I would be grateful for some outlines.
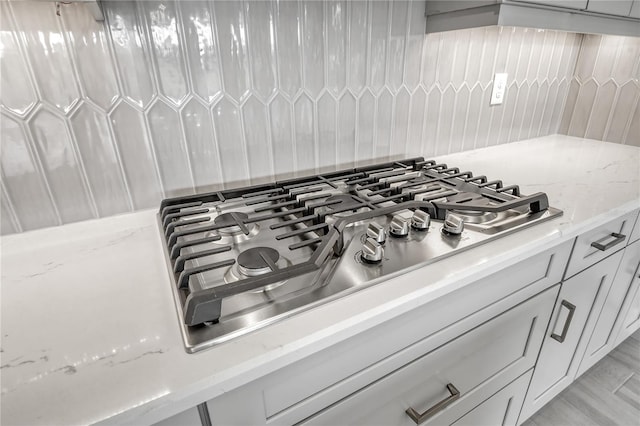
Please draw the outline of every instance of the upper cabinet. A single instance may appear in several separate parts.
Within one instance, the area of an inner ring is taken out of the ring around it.
[[[496,25],[548,29],[582,33],[611,34],[629,36],[640,36],[640,0],[500,0],[462,1],[454,0],[452,1],[427,1],[426,11],[427,19],[426,29],[427,33]]]
[[[590,0],[586,8],[587,11],[614,15],[628,17],[630,13],[632,5],[635,2],[632,0]]]
[[[520,2],[541,4],[551,6],[573,9],[577,9],[582,10],[587,9],[587,4],[590,3],[586,0],[514,0]]]

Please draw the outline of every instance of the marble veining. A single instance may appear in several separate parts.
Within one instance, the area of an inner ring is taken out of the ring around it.
[[[521,186],[523,193],[545,191],[552,205],[563,210],[565,215],[472,250],[400,276],[357,293],[198,354],[187,354],[183,348],[154,209],[2,237],[1,278],[2,282],[0,363],[2,412],[0,423],[14,425],[67,424],[103,422],[109,424],[145,424],[162,420],[407,311],[569,239],[584,231],[640,207],[640,148],[558,135],[437,157],[440,161]],[[431,279],[427,286],[422,278],[426,272]]]

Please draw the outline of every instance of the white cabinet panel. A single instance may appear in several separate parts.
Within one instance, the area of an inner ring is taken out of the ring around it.
[[[616,346],[640,328],[640,266],[637,261],[636,264],[630,263],[625,266],[625,272],[632,271],[632,280],[614,327],[613,334],[615,337],[614,347]],[[640,245],[639,241],[632,246]]]
[[[580,359],[576,350],[584,328],[592,312],[594,302],[599,294],[606,294],[612,283],[618,265],[624,252],[619,252],[594,265],[563,283],[542,348],[523,408],[521,416],[522,420],[527,419],[573,381]]]
[[[304,424],[335,425],[339,424],[384,425],[415,425],[417,418],[422,425],[451,424],[533,366],[557,292],[556,286],[527,301],[385,377],[307,420]],[[414,414],[411,418],[410,409]]]
[[[518,417],[533,371],[531,370],[523,375],[495,394],[490,398],[455,422],[452,426],[502,425],[507,426],[516,424]]]
[[[203,426],[200,417],[197,407],[194,407],[190,409],[173,416],[162,421],[154,424],[154,426]]]
[[[580,346],[587,346],[577,374],[582,374],[613,349],[615,345],[614,324],[622,306],[640,262],[640,241],[626,247],[619,267],[610,290],[608,294],[599,315],[592,319],[597,320],[592,328],[587,324]],[[581,353],[580,347],[577,353]]]
[[[633,0],[589,0],[587,8],[588,12],[589,11],[608,14],[620,16],[628,16],[633,2]]]

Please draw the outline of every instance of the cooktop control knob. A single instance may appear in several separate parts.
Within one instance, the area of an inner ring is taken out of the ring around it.
[[[427,212],[420,210],[416,210],[413,214],[411,220],[411,224],[412,228],[421,231],[425,231],[429,229],[430,223],[430,216]]]
[[[386,240],[386,232],[383,226],[375,222],[370,222],[367,228],[366,236],[373,239],[375,241],[380,244],[384,244]]]
[[[443,228],[443,232],[447,234],[456,236],[461,234],[464,229],[464,221],[460,216],[447,212],[444,222]]]
[[[389,231],[392,236],[397,237],[406,237],[409,232],[409,223],[407,219],[399,215],[394,215],[392,219],[389,227]]]
[[[384,254],[384,250],[380,243],[379,243],[372,238],[368,237],[363,245],[361,257],[362,257],[362,260],[368,263],[379,263],[382,259]]]

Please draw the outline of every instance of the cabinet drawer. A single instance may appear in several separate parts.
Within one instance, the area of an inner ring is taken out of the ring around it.
[[[415,425],[414,421],[406,412],[411,408],[417,413],[423,413],[445,400],[445,407],[429,416],[420,424],[451,424],[509,383],[533,367],[536,359],[559,287],[555,286],[481,325],[441,347],[380,379],[356,393],[306,420],[303,424],[352,424]],[[460,394],[455,397],[455,389]]]
[[[601,260],[625,246],[629,238],[637,216],[637,210],[598,227],[581,235],[576,239],[565,277],[570,277]]]

